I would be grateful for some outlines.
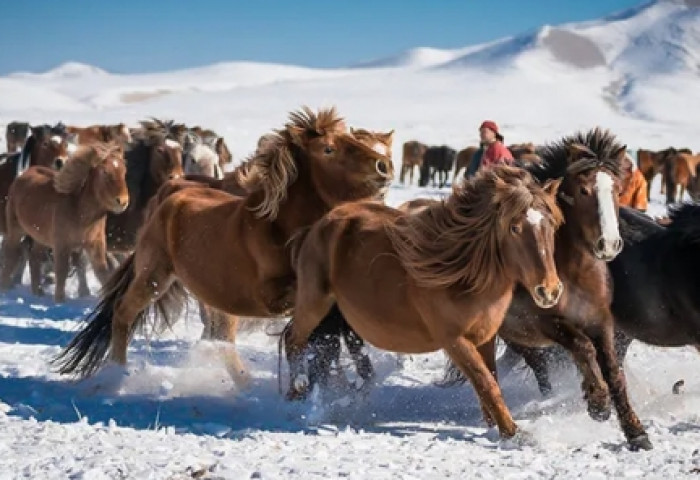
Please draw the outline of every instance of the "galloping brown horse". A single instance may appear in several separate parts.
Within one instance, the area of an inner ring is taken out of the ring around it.
[[[4,266],[2,272],[2,288],[11,287],[12,275],[22,253],[21,243],[23,236],[28,235],[33,240],[30,258],[31,281],[33,293],[40,294],[40,265],[45,256],[47,248],[52,248],[56,267],[56,279],[55,302],[65,301],[65,283],[69,268],[71,253],[84,248],[87,252],[96,275],[104,283],[108,276],[105,239],[105,220],[108,212],[120,213],[128,206],[129,198],[125,180],[126,170],[121,146],[114,144],[94,144],[79,148],[59,172],[49,168],[37,166],[31,167],[12,184],[7,201],[7,231],[3,244]]]
[[[509,305],[516,282],[524,284],[535,301],[545,309],[555,306],[562,292],[553,257],[554,233],[561,221],[561,213],[555,202],[557,181],[541,189],[527,172],[509,167],[497,167],[481,174],[460,188],[456,188],[449,199],[414,215],[404,214],[395,209],[373,202],[353,203],[336,208],[315,224],[306,235],[298,239],[296,266],[298,276],[294,318],[284,336],[291,377],[289,398],[304,397],[307,391],[304,348],[311,333],[336,301],[350,325],[365,339],[382,349],[407,353],[421,353],[444,349],[472,381],[486,410],[495,418],[502,436],[511,438],[517,430],[498,388],[476,349],[494,336]]]
[[[346,133],[336,133],[335,128],[342,121],[332,108],[315,114],[308,109],[291,114],[291,121],[249,161],[241,183],[249,194],[244,198],[206,187],[178,190],[156,207],[141,232],[134,252],[106,285],[102,300],[91,316],[91,321],[71,342],[58,359],[61,373],[91,374],[105,361],[108,353],[113,361],[125,365],[127,345],[136,328],[145,321],[149,305],[154,304],[169,320],[168,304],[181,296],[183,286],[207,305],[230,314],[263,317],[285,315],[293,307],[295,280],[287,245],[300,228],[307,227],[341,202],[373,197],[385,192],[394,175],[391,160]],[[232,371],[231,375],[240,376],[241,371]]]
[[[428,147],[424,144],[417,141],[409,141],[404,143],[403,148],[402,165],[399,179],[401,183],[404,183],[407,172],[409,175],[409,184],[413,185],[413,179],[415,167],[421,167],[423,160],[423,156]]]
[[[509,345],[535,347],[559,344],[569,351],[583,374],[583,387],[591,418],[601,421],[608,419],[611,413],[610,396],[614,404],[622,429],[632,449],[648,449],[652,447],[644,428],[629,402],[624,374],[619,364],[614,348],[614,320],[611,312],[612,292],[610,276],[605,262],[612,261],[623,248],[618,226],[618,204],[620,163],[626,154],[626,148],[618,143],[611,133],[596,129],[587,133],[566,138],[542,150],[543,165],[531,170],[542,182],[552,178],[563,178],[558,197],[565,221],[564,226],[557,232],[555,254],[557,269],[565,286],[565,292],[557,307],[544,311],[530,301],[526,291],[517,291],[499,334]],[[491,349],[486,349],[489,367],[495,372],[495,349],[492,342]],[[459,371],[451,365],[451,377],[459,377]]]

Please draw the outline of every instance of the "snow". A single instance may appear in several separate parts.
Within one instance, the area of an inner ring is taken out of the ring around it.
[[[127,369],[107,368],[91,379],[77,382],[55,375],[48,361],[67,343],[96,299],[76,300],[57,307],[48,298],[35,298],[23,286],[0,296],[0,478],[378,478],[543,478],[696,477],[700,464],[700,358],[694,349],[660,349],[634,343],[625,364],[632,400],[655,445],[653,452],[629,453],[615,420],[597,424],[587,416],[576,374],[565,370],[556,375],[555,398],[541,400],[533,376],[521,371],[501,380],[505,398],[518,424],[536,440],[533,447],[500,442],[496,431],[483,426],[479,407],[471,387],[444,390],[432,385],[440,376],[444,358],[440,353],[402,358],[370,348],[380,381],[365,400],[342,397],[331,403],[317,398],[301,404],[286,404],[277,389],[277,340],[261,329],[279,330],[279,325],[262,322],[264,326],[239,338],[238,349],[253,374],[248,389],[237,389],[226,373],[219,346],[199,341],[201,330],[194,304],[174,330],[158,338],[137,338],[132,345]],[[677,1],[657,1],[602,20],[547,27],[491,43],[450,50],[419,48],[348,69],[319,69],[248,62],[231,62],[171,72],[123,75],[72,62],[42,74],[18,73],[0,79],[0,126],[14,120],[76,124],[135,122],[151,115],[210,127],[223,134],[238,161],[254,150],[260,135],[283,124],[287,112],[305,104],[314,107],[336,105],[352,126],[395,131],[394,162],[400,164],[400,144],[410,139],[460,148],[477,142],[477,126],[486,118],[497,120],[509,143],[542,142],[598,125],[612,129],[630,148],[699,147],[692,112],[700,111],[700,87],[697,81],[698,9]],[[450,191],[393,184],[387,199],[392,206],[420,196],[439,198]],[[657,216],[666,213],[656,179],[649,214]],[[678,379],[685,379],[684,393],[675,396],[670,389]]]

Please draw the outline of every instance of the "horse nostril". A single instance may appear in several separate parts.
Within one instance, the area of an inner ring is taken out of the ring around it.
[[[614,248],[616,253],[620,253],[622,250],[624,246],[624,242],[623,241],[621,238],[619,238],[615,241],[614,246]]]
[[[542,285],[537,285],[534,290],[535,295],[544,301],[547,298],[546,291],[545,287]]]
[[[597,241],[595,245],[596,250],[599,252],[603,252],[605,249],[605,239],[602,237],[600,237]]]

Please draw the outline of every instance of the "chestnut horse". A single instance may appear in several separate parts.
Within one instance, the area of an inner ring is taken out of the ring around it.
[[[358,335],[380,348],[403,353],[421,353],[444,349],[472,381],[485,409],[495,418],[502,436],[511,438],[518,430],[503,400],[499,388],[476,349],[496,334],[511,299],[515,282],[524,284],[536,302],[544,308],[555,306],[563,290],[553,260],[554,232],[561,222],[561,213],[555,202],[557,181],[541,189],[527,171],[500,166],[479,174],[460,188],[455,188],[449,199],[412,216],[375,202],[352,203],[334,209],[295,242],[297,283],[294,320],[288,324],[284,337],[291,378],[288,399],[303,398],[308,392],[304,351],[310,334],[335,302]]]
[[[693,154],[689,149],[682,149],[678,150],[674,148],[669,148],[664,150],[656,152],[643,149],[637,150],[637,166],[647,181],[647,197],[651,199],[651,185],[654,178],[657,174],[662,174],[661,191],[662,196],[666,190],[666,179],[665,166],[677,153],[684,153]]]
[[[183,297],[183,286],[205,304],[230,314],[260,317],[283,316],[293,308],[295,277],[287,245],[300,228],[308,227],[341,202],[374,197],[386,191],[394,175],[391,160],[346,133],[337,133],[336,128],[342,121],[333,108],[316,114],[306,108],[291,115],[291,119],[249,162],[241,181],[248,193],[247,197],[237,197],[209,187],[189,188],[173,193],[155,208],[141,232],[134,252],[106,285],[102,299],[90,317],[91,321],[71,342],[57,360],[61,373],[92,374],[108,357],[119,364],[125,365],[128,342],[136,328],[145,322],[149,306],[154,303],[167,323],[172,315],[167,307]],[[242,375],[239,360],[229,372],[236,379]]]
[[[616,408],[621,426],[631,449],[651,449],[652,445],[629,401],[624,374],[616,356],[614,342],[614,319],[611,310],[612,295],[611,280],[606,264],[619,254],[623,245],[618,226],[618,202],[620,165],[627,151],[609,132],[596,129],[586,133],[568,137],[542,150],[543,165],[531,170],[541,181],[564,177],[558,197],[565,221],[564,226],[557,232],[555,254],[557,268],[566,289],[560,302],[555,308],[545,311],[533,304],[525,291],[518,290],[498,335],[510,344],[537,347],[559,344],[569,351],[582,373],[584,390],[590,416],[597,421],[607,420],[611,413],[610,398]],[[495,373],[495,347],[492,341],[487,362]],[[454,365],[448,368],[448,378],[458,378],[460,373]]]
[[[112,125],[93,125],[86,127],[67,126],[66,130],[68,134],[73,135],[77,143],[81,145],[96,142],[100,142],[107,143],[113,141],[119,143],[124,146],[128,145],[132,140],[129,128],[123,123]]]
[[[7,231],[3,244],[4,266],[2,272],[2,288],[6,289],[11,286],[12,274],[21,256],[21,240],[26,235],[33,239],[30,258],[32,293],[40,295],[40,265],[46,254],[46,248],[52,248],[56,267],[56,279],[55,302],[65,301],[65,282],[68,274],[71,253],[84,248],[87,252],[96,275],[104,284],[109,272],[106,259],[105,226],[107,212],[121,213],[127,207],[129,199],[125,178],[126,173],[122,147],[114,143],[108,144],[94,143],[78,149],[59,172],[49,168],[39,166],[31,167],[12,183],[7,200]]]
[[[415,167],[420,168],[423,162],[423,156],[428,147],[423,143],[416,141],[408,141],[403,144],[402,166],[399,179],[402,184],[405,183],[406,172],[409,174],[409,184],[412,185],[414,176]]]
[[[21,150],[27,139],[30,133],[30,126],[28,123],[15,121],[8,124],[6,128],[6,135],[7,153],[11,154]]]
[[[698,189],[696,185],[698,176],[697,171],[700,164],[700,155],[693,155],[689,153],[678,153],[667,159],[664,168],[664,181],[666,185],[666,204],[673,204],[677,201],[682,202],[687,189],[693,200],[697,200]]]
[[[453,183],[457,183],[459,173],[464,169],[465,173],[474,156],[474,154],[480,149],[477,147],[471,146],[466,148],[459,151],[456,158],[455,163],[455,169],[453,179]]]

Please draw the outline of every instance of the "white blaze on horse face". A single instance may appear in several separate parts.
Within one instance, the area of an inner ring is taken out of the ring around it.
[[[119,164],[117,160],[113,160],[113,165],[116,169],[117,168],[119,167]]]
[[[544,218],[544,215],[539,211],[533,208],[529,208],[526,213],[526,218],[529,223],[535,227],[539,226]]]
[[[78,147],[76,144],[68,142],[66,149],[68,155],[72,155],[77,151]]]
[[[166,139],[165,141],[165,145],[170,148],[181,148],[179,143],[178,142],[171,139]]]
[[[62,137],[58,135],[55,135],[51,137],[51,140],[54,144],[59,145],[63,142],[63,138]]]
[[[601,234],[602,238],[605,243],[605,250],[613,249],[612,245],[616,242],[620,241],[620,236],[617,216],[615,211],[614,196],[614,181],[611,175],[605,172],[596,172],[596,185],[595,187],[597,195],[600,220]]]
[[[374,145],[373,150],[378,153],[385,156],[387,155],[387,147],[383,144],[378,142]]]

